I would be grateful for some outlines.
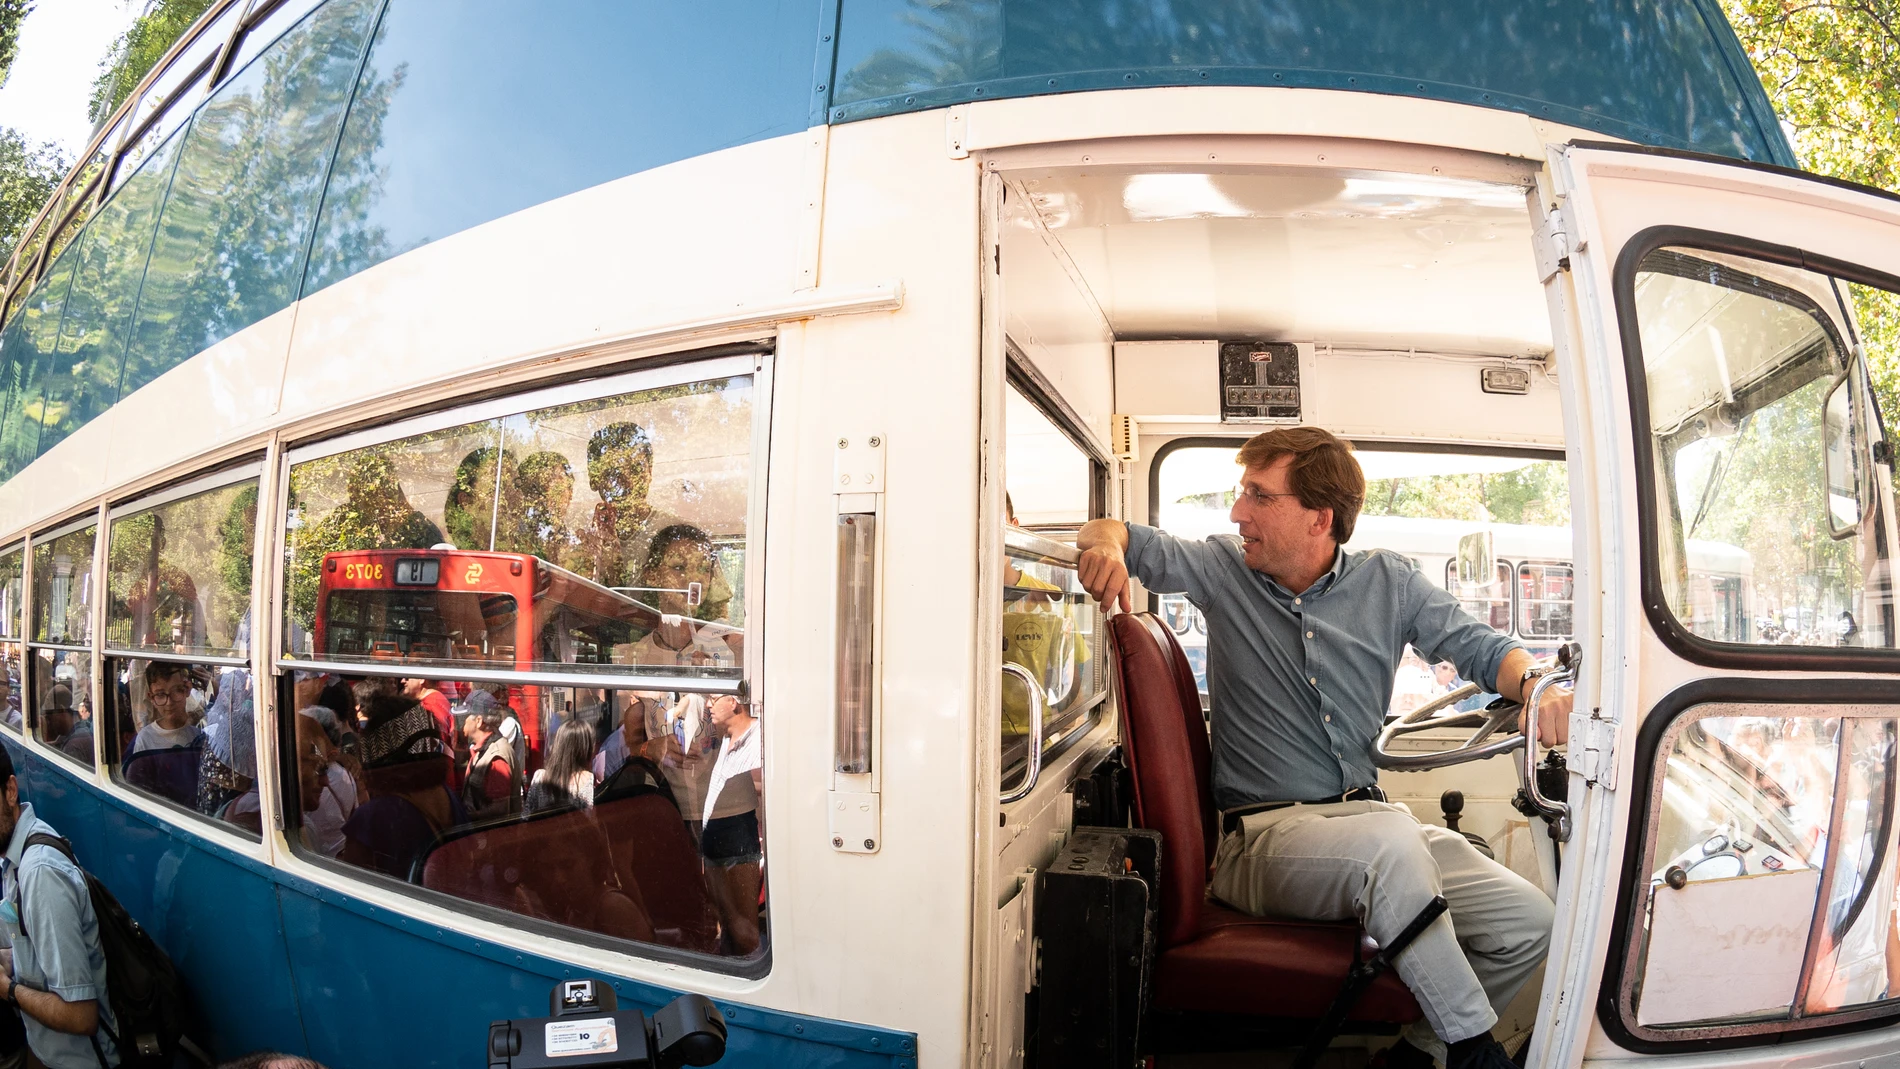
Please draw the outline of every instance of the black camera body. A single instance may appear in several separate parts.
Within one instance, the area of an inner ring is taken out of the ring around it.
[[[488,1069],[671,1069],[712,1065],[723,1056],[727,1037],[723,1016],[711,1001],[694,993],[680,996],[658,1011],[650,1020],[638,1010],[619,1010],[612,985],[591,980],[564,980],[552,989],[549,1017],[492,1022],[488,1031]]]

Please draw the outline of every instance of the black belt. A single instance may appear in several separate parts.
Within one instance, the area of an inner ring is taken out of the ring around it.
[[[1312,800],[1272,802],[1240,807],[1222,812],[1222,833],[1231,833],[1239,827],[1242,819],[1247,815],[1299,805],[1321,805],[1347,801],[1368,800],[1383,802],[1387,800],[1385,792],[1377,786],[1368,786],[1349,791],[1339,796]]]

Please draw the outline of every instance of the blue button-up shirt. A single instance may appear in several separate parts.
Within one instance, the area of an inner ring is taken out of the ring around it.
[[[106,962],[100,942],[97,920],[82,871],[54,847],[36,845],[29,850],[26,839],[35,834],[58,835],[25,804],[0,862],[0,918],[13,950],[13,974],[21,985],[51,992],[68,1002],[98,1000],[101,1025],[109,1028],[113,1024],[106,998]],[[22,1012],[29,1047],[49,1069],[96,1069],[99,1065],[90,1037],[57,1032]],[[115,1049],[103,1027],[95,1036],[109,1066],[118,1064]],[[21,923],[21,885],[25,886],[26,924]]]
[[[1265,802],[1316,800],[1374,784],[1378,776],[1370,753],[1391,699],[1395,674],[1408,643],[1430,661],[1450,660],[1464,678],[1490,684],[1505,656],[1520,644],[1471,617],[1449,593],[1431,583],[1408,558],[1383,550],[1336,554],[1333,568],[1299,595],[1246,565],[1239,536],[1218,534],[1203,541],[1184,540],[1143,525],[1129,524],[1128,568],[1152,592],[1185,594],[1207,621],[1214,804],[1224,810]]]

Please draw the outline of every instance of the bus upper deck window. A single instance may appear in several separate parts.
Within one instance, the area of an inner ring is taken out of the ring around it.
[[[1729,644],[1892,648],[1896,642],[1892,603],[1867,579],[1885,569],[1888,549],[1872,532],[1882,522],[1878,497],[1868,487],[1832,487],[1826,470],[1830,454],[1829,417],[1840,424],[1831,447],[1855,451],[1848,478],[1868,483],[1875,428],[1865,366],[1851,359],[1844,306],[1864,303],[1863,324],[1883,314],[1889,295],[1857,286],[1850,303],[1827,276],[1732,255],[1685,248],[1660,248],[1643,255],[1633,280],[1634,311],[1639,330],[1656,519],[1648,569],[1676,629],[1693,639]],[[1870,522],[1853,523],[1862,504]]]
[[[753,437],[752,357],[745,356],[625,376],[617,393],[592,397],[576,386],[397,426],[370,444],[310,448],[290,456],[285,655],[335,662],[398,660],[422,664],[478,664],[489,669],[622,671],[688,677],[737,678],[744,650],[747,548]]]

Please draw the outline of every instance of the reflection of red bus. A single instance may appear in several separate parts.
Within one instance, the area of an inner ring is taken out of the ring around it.
[[[385,549],[327,553],[322,561],[312,639],[316,659],[401,661],[453,679],[455,666],[517,671],[615,663],[615,646],[638,640],[660,622],[659,610],[530,555],[481,551]],[[537,755],[545,727],[538,687],[510,686],[509,697]]]

